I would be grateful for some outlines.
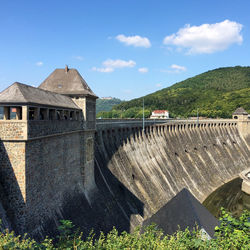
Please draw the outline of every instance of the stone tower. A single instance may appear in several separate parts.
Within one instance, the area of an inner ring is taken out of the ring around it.
[[[238,120],[238,128],[241,135],[248,143],[249,145],[250,141],[250,125],[250,121],[248,113],[241,107],[240,107],[235,110],[236,111],[232,114],[232,118]]]
[[[93,182],[90,186],[89,180],[85,181],[85,166],[89,164],[86,158],[86,139],[86,135],[82,125],[81,115],[81,110],[69,97],[40,89],[16,82],[0,93],[0,107],[3,115],[0,121],[0,175],[1,201],[4,208],[13,228],[17,233],[21,233],[27,232],[35,234],[42,232],[44,227],[50,218],[56,219],[64,209],[63,204],[67,203],[66,197],[74,197],[95,186],[92,176],[90,178]]]
[[[77,70],[75,69],[69,69],[67,64],[64,69],[55,69],[41,84],[38,88],[56,93],[70,97],[80,108],[82,112],[83,127],[85,132],[84,137],[85,144],[84,145],[84,173],[81,174],[84,175],[84,180],[86,191],[86,195],[91,196],[92,191],[95,187],[94,174],[94,141],[96,125],[96,99],[98,98],[93,92]]]
[[[97,96],[90,89],[76,69],[57,69],[37,88],[16,82],[0,93],[0,205],[6,213],[12,228],[18,233],[28,232],[32,235],[42,234],[49,224],[56,225],[58,220],[63,218],[74,207],[68,207],[73,199],[76,212],[81,203],[84,196],[90,204],[96,189],[94,174],[94,148],[95,126],[95,104]]]
[[[240,107],[236,109],[232,115],[233,120],[234,119],[237,119],[243,121],[249,120],[248,119],[248,113],[241,107]]]
[[[69,69],[67,65],[66,65],[65,69],[57,69],[52,72],[42,83],[39,88],[71,97],[74,102],[82,109],[83,115],[84,125],[83,123],[85,129],[95,130],[96,110],[96,101],[97,97],[92,91],[86,82],[79,73],[76,69]]]

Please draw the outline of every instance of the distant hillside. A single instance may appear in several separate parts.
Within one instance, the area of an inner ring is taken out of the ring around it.
[[[250,67],[243,67],[238,66],[234,67],[220,68],[209,71],[175,84],[169,87],[148,95],[144,96],[145,108],[145,115],[149,116],[152,110],[159,109],[167,109],[172,117],[180,116],[181,117],[195,116],[198,108],[200,116],[213,117],[222,117],[224,118],[231,117],[233,111],[240,106],[250,113]],[[142,117],[142,101],[143,97],[124,102],[113,107],[112,112],[105,113],[106,117],[117,116],[124,110],[123,117]]]
[[[96,112],[97,114],[102,111],[110,111],[114,105],[116,105],[122,102],[120,99],[116,98],[99,98],[98,100],[97,98],[96,107]]]

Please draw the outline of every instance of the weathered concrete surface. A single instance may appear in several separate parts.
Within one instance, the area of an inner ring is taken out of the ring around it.
[[[225,183],[237,177],[239,173],[250,166],[250,155],[249,146],[244,138],[239,134],[237,123],[232,120],[227,121],[217,121],[201,122],[198,127],[196,123],[158,125],[153,127],[148,127],[144,133],[139,130],[113,128],[108,130],[99,130],[97,134],[96,143],[96,165],[102,169],[107,169],[133,194],[144,204],[144,220],[156,212],[182,189],[186,188],[202,203],[209,194]],[[140,223],[141,219],[134,221],[134,224]]]

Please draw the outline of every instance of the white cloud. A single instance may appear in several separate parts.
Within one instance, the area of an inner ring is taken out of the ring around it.
[[[144,68],[140,68],[137,70],[141,73],[147,73],[148,72],[148,68],[142,67]]]
[[[181,73],[187,71],[187,68],[185,66],[181,66],[176,64],[171,64],[173,65],[169,66],[169,69],[164,69],[160,70],[161,72],[170,73]]]
[[[36,63],[36,66],[40,66],[39,67],[43,66],[44,63],[41,61],[40,61]]]
[[[131,46],[138,47],[143,47],[147,48],[151,47],[151,44],[148,38],[139,36],[138,35],[134,36],[126,36],[122,34],[121,34],[117,36],[116,35],[116,39],[121,42],[127,45],[128,46],[133,45]]]
[[[177,64],[173,64],[169,67],[172,69],[178,72],[183,72],[187,70],[185,66],[175,65]]]
[[[99,68],[93,67],[92,70],[95,71],[101,72],[104,73],[110,73],[114,71],[114,68],[108,68],[110,67],[103,68]]]
[[[102,63],[103,66],[105,66],[101,68],[93,67],[92,70],[95,71],[106,73],[108,73],[112,72],[117,68],[124,68],[128,67],[130,68],[135,66],[136,64],[137,63],[132,60],[126,61],[119,59],[116,60],[108,59]]]
[[[231,45],[235,43],[240,44],[242,43],[243,39],[242,35],[240,33],[242,29],[242,24],[228,20],[219,23],[209,24],[203,24],[199,26],[191,26],[188,24],[184,27],[178,30],[178,32],[174,34],[165,37],[163,43],[166,45],[174,45],[179,48],[183,48],[187,49],[187,54],[192,54],[213,53],[217,51],[221,51],[227,49]]]
[[[131,67],[133,67],[137,64],[132,60],[126,61],[119,59],[116,60],[108,59],[102,63],[105,67],[118,68]]]
[[[78,55],[79,56],[73,56],[74,59],[81,61],[83,61],[84,58],[83,57]]]

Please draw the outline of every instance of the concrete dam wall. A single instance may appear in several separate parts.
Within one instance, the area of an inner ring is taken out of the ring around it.
[[[104,174],[107,172],[118,180],[118,186],[122,184],[121,191],[123,187],[136,197],[138,201],[142,204],[143,210],[140,215],[136,214],[136,210],[129,201],[125,202],[128,210],[123,207],[119,208],[125,212],[129,211],[131,223],[130,229],[155,213],[181,190],[185,187],[202,203],[209,194],[225,183],[237,177],[239,173],[250,166],[250,153],[248,141],[248,137],[243,138],[238,131],[238,123],[233,120],[214,120],[199,123],[191,122],[170,122],[163,125],[147,126],[144,133],[140,127],[117,128],[102,130],[98,130],[96,135],[95,156],[95,169],[97,176],[101,175],[105,181],[105,185],[110,193],[115,192],[112,188],[117,188],[113,183],[109,184],[109,176]],[[126,201],[126,196],[118,198]]]

